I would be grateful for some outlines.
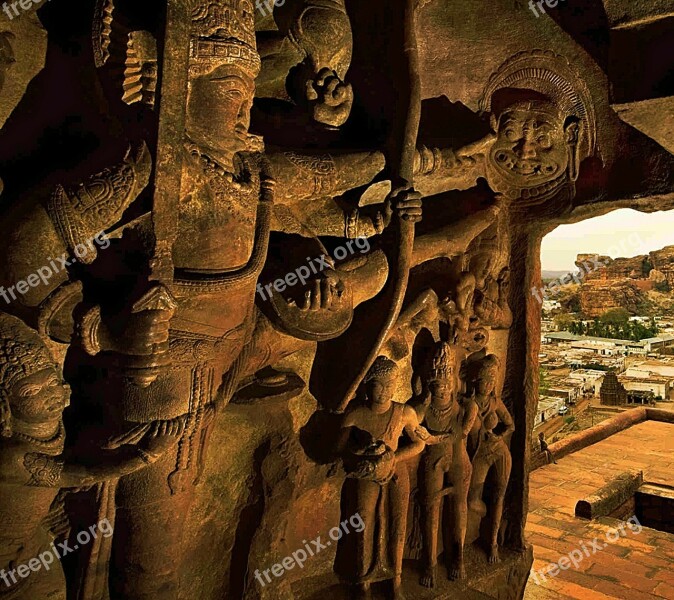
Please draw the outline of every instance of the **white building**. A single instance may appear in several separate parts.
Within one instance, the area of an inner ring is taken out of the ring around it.
[[[651,351],[652,343],[661,343],[661,338],[650,338],[648,343],[644,340],[637,342],[630,340],[626,340],[595,337],[573,334],[567,331],[559,332],[546,333],[543,337],[546,344],[554,344],[567,345],[573,348],[581,350],[590,350],[601,356],[612,356],[620,354],[625,355],[646,355],[646,353]]]
[[[564,399],[554,398],[544,396],[539,399],[538,406],[534,423],[534,427],[536,427],[550,419],[558,415],[559,409],[565,405]]]
[[[628,377],[624,375],[619,377],[619,381],[625,388],[629,394],[630,391],[651,392],[657,397],[667,400],[670,398],[671,380],[663,377],[656,377],[640,378]]]
[[[572,371],[568,376],[569,380],[579,382],[582,386],[582,391],[585,393],[591,392],[594,396],[599,397],[600,388],[606,373],[605,371],[590,369],[579,369]]]

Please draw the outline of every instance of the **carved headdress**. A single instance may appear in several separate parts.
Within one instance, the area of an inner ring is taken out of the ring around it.
[[[384,356],[379,355],[368,372],[363,381],[367,383],[371,381],[388,381],[396,376],[398,368],[395,362]]]
[[[554,197],[558,200],[548,209],[555,210],[560,207],[569,207],[575,194],[575,185],[581,161],[597,154],[597,122],[592,97],[587,86],[565,58],[550,51],[535,50],[530,52],[521,52],[506,60],[490,78],[479,103],[479,111],[497,116],[516,98],[530,101],[543,99],[555,106],[566,127],[569,122],[575,122],[574,131],[566,143],[571,153],[568,170],[547,181],[539,182],[534,186],[518,185],[507,178],[502,181],[497,170],[492,169],[490,184],[496,184],[500,193],[504,193],[509,198],[518,200],[517,204],[522,207],[541,205]]]
[[[535,50],[530,52],[521,52],[506,60],[490,78],[486,86],[479,104],[480,111],[488,113],[493,110],[492,102],[496,92],[503,89],[532,90],[550,99],[560,110],[564,116],[577,118],[581,122],[579,148],[583,157],[592,156],[596,150],[596,118],[591,95],[585,83],[571,66],[567,59],[550,51]]]
[[[261,60],[256,48],[254,7],[251,0],[192,0],[190,55],[190,75],[195,76],[208,74],[221,65],[236,65],[253,79],[258,75],[261,67]]]
[[[451,380],[454,367],[455,352],[453,347],[446,342],[439,342],[436,346],[429,365],[428,383]]]
[[[26,325],[18,318],[4,313],[0,313],[0,435],[8,438],[11,434],[11,415],[9,403],[9,395],[12,388],[17,382],[24,378],[47,368],[56,368],[56,362],[43,341],[37,333]]]

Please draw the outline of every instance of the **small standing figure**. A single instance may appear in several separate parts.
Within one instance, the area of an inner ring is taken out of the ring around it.
[[[553,454],[549,449],[549,447],[546,441],[544,432],[540,432],[538,437],[539,437],[540,448],[541,452],[545,454],[547,459],[548,464],[552,463],[557,464],[557,462],[554,458]]]
[[[450,543],[450,547],[444,546],[450,580],[465,578],[463,551],[467,527],[467,501],[472,469],[466,446],[468,435],[472,428],[477,415],[477,405],[470,400],[464,407],[456,399],[455,353],[453,347],[442,341],[436,347],[427,377],[428,394],[424,403],[417,407],[418,418],[432,436],[446,436],[444,441],[427,447],[422,456],[421,466],[422,514],[422,533],[425,570],[420,580],[421,585],[432,589],[435,585],[438,551],[438,538],[441,525],[441,510],[444,496],[449,497],[452,506],[450,521],[443,526],[445,544]]]
[[[15,317],[0,312],[0,565],[3,581],[0,585],[0,598],[6,595],[14,600],[34,600],[38,598],[66,600],[66,583],[62,569],[56,563],[22,578],[17,567],[34,562],[41,553],[47,551],[53,540],[45,524],[53,502],[61,487],[84,487],[136,471],[157,460],[172,443],[177,441],[183,429],[183,419],[178,419],[148,432],[137,446],[125,445],[114,451],[105,451],[90,461],[74,462],[63,457],[65,435],[62,413],[69,403],[70,388],[63,381],[62,373],[39,335]]]
[[[475,453],[473,459],[473,470],[469,496],[469,508],[481,516],[486,515],[487,510],[482,498],[487,475],[493,466],[496,472],[495,498],[492,498],[491,521],[489,529],[490,546],[489,555],[489,563],[499,562],[498,537],[506,492],[512,465],[512,459],[509,447],[510,438],[515,429],[513,419],[496,390],[500,363],[496,355],[491,354],[482,359],[476,378],[474,400],[477,405],[478,415],[470,435],[470,444]],[[506,428],[500,433],[494,432],[500,423]]]
[[[344,457],[347,478],[342,489],[341,505],[342,519],[358,513],[366,525],[361,533],[354,532],[340,540],[334,568],[342,580],[352,585],[355,598],[371,599],[371,583],[381,580],[393,579],[393,600],[402,600],[402,566],[410,488],[407,460],[423,451],[425,433],[419,424],[415,410],[410,406],[392,401],[398,377],[398,366],[385,356],[379,356],[365,378],[367,404],[347,412],[342,423],[342,433],[336,450]],[[411,440],[411,444],[399,445],[404,431]]]

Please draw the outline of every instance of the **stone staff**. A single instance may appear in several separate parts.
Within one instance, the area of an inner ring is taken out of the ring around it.
[[[421,83],[419,69],[419,58],[416,32],[417,10],[419,6],[419,0],[404,0],[403,47],[403,63],[404,75],[398,99],[403,102],[401,110],[405,116],[397,125],[393,133],[392,163],[392,191],[387,201],[389,205],[407,201],[413,196],[418,196],[413,189],[414,167],[417,140],[421,115]],[[390,275],[385,293],[388,304],[384,323],[358,374],[351,384],[336,411],[343,413],[359,386],[380,352],[382,346],[400,315],[411,269],[414,244],[415,224],[421,217],[408,215],[400,216],[397,220],[397,243],[394,250],[395,256],[388,263],[395,266]]]

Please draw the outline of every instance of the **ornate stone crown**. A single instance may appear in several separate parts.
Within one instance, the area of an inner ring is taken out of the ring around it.
[[[491,77],[483,93],[479,106],[481,112],[491,112],[493,95],[499,90],[509,88],[535,91],[545,96],[558,106],[563,115],[575,117],[581,122],[579,147],[583,158],[594,155],[596,151],[596,137],[597,125],[592,97],[585,83],[572,67],[567,59],[550,51],[534,50],[530,52],[521,52],[507,59]]]
[[[447,381],[451,378],[454,366],[454,349],[446,342],[441,342],[436,345],[435,351],[431,359],[429,367],[429,382]]]
[[[4,437],[11,437],[11,424],[9,400],[9,395],[12,388],[16,383],[24,378],[47,368],[56,368],[55,360],[38,334],[19,319],[11,315],[0,313],[0,435]]]
[[[55,361],[39,335],[17,318],[8,314],[0,313],[0,387],[6,390],[21,379],[49,367],[55,367]]]
[[[208,74],[221,65],[235,65],[253,78],[257,76],[261,67],[261,60],[256,48],[254,9],[252,0],[198,0],[193,3],[192,14],[190,53],[190,74],[196,76]]]

